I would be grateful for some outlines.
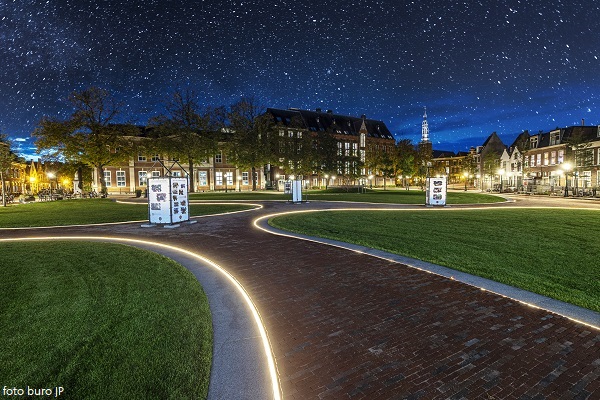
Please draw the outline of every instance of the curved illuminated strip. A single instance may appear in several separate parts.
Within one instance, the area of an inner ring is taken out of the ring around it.
[[[96,241],[124,243],[139,244],[151,247],[153,246],[179,252],[199,260],[204,263],[209,265],[228,279],[235,287],[242,296],[250,309],[260,334],[265,355],[267,359],[269,373],[272,383],[273,399],[277,400],[281,400],[282,395],[276,368],[275,358],[272,352],[267,332],[262,322],[259,311],[242,285],[234,276],[214,262],[196,253],[177,247],[164,244],[135,239],[112,237],[67,236],[63,237],[44,237],[12,238],[0,239],[0,242],[35,241],[54,240],[73,240]]]
[[[258,229],[270,234],[302,240],[326,245],[385,260],[400,264],[406,265],[411,268],[424,272],[440,276],[452,280],[456,280],[453,276],[451,277],[413,265],[406,263],[401,263],[398,261],[378,255],[349,248],[341,244],[337,244],[323,241],[316,237],[312,238],[299,236],[292,232],[288,233],[268,229],[260,225],[263,221],[276,217],[286,215],[318,212],[335,211],[415,211],[415,209],[399,208],[343,208],[345,209],[301,210],[277,213],[272,214],[259,217],[253,221],[253,225]],[[478,286],[468,282],[460,281],[462,283],[479,289],[520,303],[532,308],[541,309],[561,316],[575,322],[600,331],[600,325],[595,325],[560,313],[519,299]],[[455,209],[447,208],[441,209],[442,208],[435,209],[440,211],[445,210],[462,210],[491,209],[487,207],[474,207],[470,208],[463,208]],[[513,208],[557,208],[555,207],[510,207]],[[431,208],[423,208],[418,211],[429,211],[434,210]],[[584,210],[591,210],[588,208],[581,208]],[[335,242],[343,243],[340,240]]]
[[[42,229],[48,229],[72,227],[91,227],[95,226],[118,225],[137,223],[147,223],[148,219],[144,220],[125,221],[117,222],[112,222],[89,224],[59,225],[61,226],[43,226],[21,227],[8,227],[4,228],[0,227],[0,230],[19,230]],[[245,210],[233,211],[227,212],[194,216],[190,217],[190,219],[204,218],[232,214],[247,212],[258,210],[263,208],[264,205],[252,203],[199,203],[202,204],[232,204],[247,205],[255,207]],[[141,204],[146,205],[146,203],[128,202],[124,202],[116,201],[123,204]]]

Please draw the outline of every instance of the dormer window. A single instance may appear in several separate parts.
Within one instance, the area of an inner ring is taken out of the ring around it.
[[[530,147],[533,148],[537,148],[538,146],[538,137],[536,136],[532,136],[530,139]]]
[[[550,145],[556,145],[560,144],[560,131],[550,132]]]

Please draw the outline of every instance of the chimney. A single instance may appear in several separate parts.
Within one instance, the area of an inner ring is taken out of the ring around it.
[[[328,111],[327,109],[327,113],[329,114],[332,114],[333,112],[333,111],[329,109]]]
[[[364,119],[362,120],[366,119],[366,115],[364,114],[362,114],[361,117],[361,119]]]
[[[322,109],[321,111],[321,108],[316,108],[316,112],[319,113],[321,113]]]
[[[581,125],[584,126],[584,123],[585,121],[582,117],[581,121]]]

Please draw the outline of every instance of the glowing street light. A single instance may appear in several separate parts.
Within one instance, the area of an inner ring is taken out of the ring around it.
[[[505,170],[504,169],[500,169],[498,170],[498,174],[500,177],[500,193],[502,193],[503,187],[503,176],[505,172]]]
[[[572,167],[570,163],[567,162],[562,165],[562,170],[564,171],[565,175],[565,184],[564,197],[568,197],[568,174]]]
[[[54,199],[53,198],[52,187],[52,179],[53,179],[57,176],[53,173],[48,171],[47,176],[49,178],[50,192],[50,200]]]

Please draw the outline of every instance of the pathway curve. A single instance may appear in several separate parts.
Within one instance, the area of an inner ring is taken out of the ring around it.
[[[284,399],[340,398],[379,399],[481,399],[600,399],[600,331],[549,312],[529,307],[510,299],[452,280],[379,258],[322,244],[269,234],[252,226],[253,219],[260,215],[299,208],[348,207],[348,204],[314,203],[299,205],[265,202],[265,208],[259,211],[199,219],[198,224],[184,225],[177,229],[141,228],[139,224],[64,228],[45,230],[44,235],[100,235],[136,238],[174,245],[201,253],[232,273],[251,296],[268,331]],[[10,236],[29,236],[31,231],[9,232]],[[358,208],[374,205],[352,205]]]

